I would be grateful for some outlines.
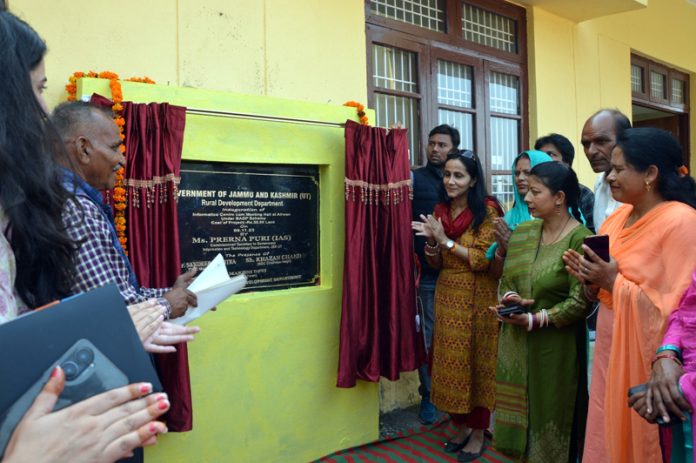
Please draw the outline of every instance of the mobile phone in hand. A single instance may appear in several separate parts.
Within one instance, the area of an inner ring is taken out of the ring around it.
[[[609,239],[608,235],[592,235],[584,238],[584,244],[588,246],[596,255],[606,262],[610,262],[609,245]],[[591,261],[592,259],[585,254],[584,258]]]
[[[117,367],[95,346],[88,339],[80,339],[47,369],[41,376],[4,414],[0,415],[0,455],[2,455],[14,429],[37,397],[50,377],[55,365],[60,365],[65,375],[65,386],[53,410],[56,411],[103,392],[123,386],[128,385],[128,377]]]
[[[670,422],[665,422],[661,416],[656,417],[656,423],[661,426],[670,426],[677,423],[681,423],[681,419],[675,415],[671,413],[669,413]],[[647,391],[647,383],[643,383],[645,384],[640,384],[632,387],[628,389],[628,396],[629,398],[635,394]]]
[[[508,317],[514,314],[521,314],[527,312],[527,308],[521,305],[513,305],[500,308],[498,311],[499,316],[504,317]]]

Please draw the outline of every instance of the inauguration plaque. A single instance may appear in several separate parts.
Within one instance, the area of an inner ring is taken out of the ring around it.
[[[222,253],[231,276],[244,272],[248,279],[247,290],[269,290],[317,284],[319,277],[318,229],[319,175],[318,166],[292,165],[274,165],[183,161],[181,167],[181,181],[178,192],[178,216],[182,271],[193,266],[202,270],[218,253]]]

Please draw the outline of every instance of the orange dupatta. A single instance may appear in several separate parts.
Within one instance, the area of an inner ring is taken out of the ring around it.
[[[668,316],[676,308],[683,293],[689,285],[696,262],[696,210],[682,203],[669,201],[658,205],[630,227],[624,228],[633,207],[629,205],[622,206],[604,222],[601,232],[609,235],[611,256],[618,262],[619,271],[611,294],[603,289],[599,295],[603,303],[614,312],[613,333],[606,382],[604,413],[607,451],[611,462],[662,463],[657,426],[649,424],[627,406],[627,388],[646,382],[649,378],[652,360],[661,341]]]

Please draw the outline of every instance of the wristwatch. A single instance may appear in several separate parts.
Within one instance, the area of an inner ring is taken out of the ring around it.
[[[450,239],[446,241],[445,246],[447,250],[451,252],[453,251],[455,247],[455,242],[452,240]]]

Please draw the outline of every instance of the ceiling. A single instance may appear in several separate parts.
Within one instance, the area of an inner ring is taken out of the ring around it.
[[[646,8],[649,0],[516,0],[525,5],[538,7],[575,22],[580,22],[608,15]]]

